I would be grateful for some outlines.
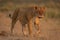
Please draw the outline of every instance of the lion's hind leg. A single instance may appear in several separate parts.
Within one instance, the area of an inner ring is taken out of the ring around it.
[[[17,19],[13,20],[12,18],[11,29],[11,34],[13,34],[13,30],[15,25],[17,21]]]

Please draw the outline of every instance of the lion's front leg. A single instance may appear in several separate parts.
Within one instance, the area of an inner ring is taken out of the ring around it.
[[[32,33],[32,21],[30,20],[28,24],[29,35],[32,36],[33,36]]]
[[[40,19],[37,17],[36,16],[34,23],[35,27],[37,30],[37,32],[35,33],[40,34]]]
[[[36,25],[37,32],[35,33],[40,34],[40,24],[36,24]]]

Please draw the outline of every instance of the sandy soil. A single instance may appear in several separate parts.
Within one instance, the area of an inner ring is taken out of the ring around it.
[[[40,28],[41,29],[41,32],[39,36],[36,35],[36,36],[33,37],[27,36],[27,37],[23,36],[23,34],[22,34],[22,27],[21,27],[21,24],[19,23],[19,21],[16,24],[14,29],[14,33],[13,33],[14,35],[10,35],[10,28],[11,28],[11,19],[5,14],[4,13],[0,13],[0,40],[60,40],[60,20],[58,20],[56,19],[56,20],[55,19],[53,20],[53,19],[41,20],[41,24],[40,25],[41,25],[41,28]],[[34,27],[33,27],[34,28]],[[34,29],[35,30],[35,29]],[[34,33],[34,32],[33,32]]]

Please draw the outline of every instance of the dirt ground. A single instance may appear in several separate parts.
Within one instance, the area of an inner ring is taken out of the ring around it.
[[[13,33],[14,34],[13,36],[12,35],[10,35],[10,28],[11,28],[11,19],[7,15],[3,13],[0,13],[0,40],[60,40],[60,20],[57,20],[57,19],[47,19],[46,21],[45,19],[41,20],[41,24],[40,25],[41,25],[41,28],[40,29],[41,29],[41,32],[40,35],[38,36],[37,35],[33,37],[27,36],[27,37],[23,36],[23,34],[22,34],[22,27],[21,27],[21,24],[19,23],[19,21],[16,24],[14,29],[14,33]],[[32,29],[35,30],[35,29]],[[34,28],[34,27],[33,27]],[[33,32],[34,33],[34,32]]]

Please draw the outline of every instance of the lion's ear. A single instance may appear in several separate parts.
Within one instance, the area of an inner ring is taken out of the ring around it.
[[[39,8],[36,6],[34,6],[34,9],[37,10]]]
[[[44,10],[47,8],[43,7]]]

